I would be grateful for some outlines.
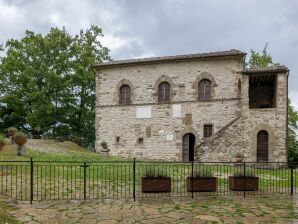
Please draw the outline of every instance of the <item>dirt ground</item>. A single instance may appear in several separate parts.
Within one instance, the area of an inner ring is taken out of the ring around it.
[[[54,223],[85,223],[89,224],[102,223],[148,223],[152,224],[159,223],[232,223],[238,224],[243,223],[296,223],[298,216],[296,209],[295,199],[288,196],[257,196],[244,198],[240,197],[207,197],[193,200],[189,199],[144,199],[134,202],[130,200],[114,200],[78,201],[52,201],[34,202],[32,206],[27,202],[17,202],[8,198],[1,197],[2,201],[15,208],[8,213],[21,223],[45,223],[49,224]]]

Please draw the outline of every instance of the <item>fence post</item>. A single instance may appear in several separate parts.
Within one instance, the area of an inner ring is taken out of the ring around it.
[[[34,168],[33,163],[33,159],[31,156],[30,161],[30,204],[34,203],[33,202],[33,170],[34,172],[33,166]]]
[[[291,182],[291,196],[293,196],[293,181],[294,177],[293,172],[293,165],[290,165],[291,177],[290,176],[291,180],[290,178]]]
[[[135,181],[136,169],[136,165],[135,167],[136,163],[135,165],[136,161],[136,158],[134,158],[133,161],[133,195],[134,203],[136,199],[135,184],[136,184]]]
[[[87,165],[86,167],[86,162],[84,162],[84,167],[83,165],[84,169],[84,200],[86,200],[86,171]]]
[[[244,185],[243,183],[244,187],[243,185],[244,190],[243,188],[244,198],[246,197],[246,163],[244,162],[243,166],[244,164]]]
[[[194,198],[193,195],[193,185],[194,179],[193,181],[194,173],[193,175],[194,171],[194,163],[192,160],[191,165],[191,198],[193,199]]]

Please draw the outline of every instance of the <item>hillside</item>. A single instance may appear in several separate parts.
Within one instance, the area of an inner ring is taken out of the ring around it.
[[[113,160],[119,160],[119,158],[111,157],[107,158],[97,153],[89,151],[76,144],[72,142],[67,141],[61,142],[56,142],[53,140],[29,139],[25,146],[26,151],[25,156],[16,156],[16,145],[5,145],[3,149],[0,153],[0,160],[29,160],[31,156],[35,160],[60,161],[92,161]]]

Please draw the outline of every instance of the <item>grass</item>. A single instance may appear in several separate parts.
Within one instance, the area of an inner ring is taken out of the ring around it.
[[[5,202],[0,199],[0,223],[11,224],[19,224],[20,222],[11,215],[9,213],[10,211],[14,211],[15,209],[15,208],[9,205]]]

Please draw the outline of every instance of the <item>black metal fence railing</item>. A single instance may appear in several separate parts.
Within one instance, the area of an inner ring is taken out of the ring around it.
[[[288,194],[292,195],[297,193],[298,183],[297,179],[298,175],[296,164],[282,163],[253,163],[249,162],[235,163],[222,163],[212,162],[208,163],[192,162],[167,162],[137,161],[136,159],[129,161],[74,162],[76,161],[59,162],[47,161],[34,161],[0,161],[0,193],[14,198],[18,200],[31,201],[68,199],[78,200],[82,199],[121,198],[174,197],[188,197],[193,198],[205,195],[241,195],[280,194]]]

